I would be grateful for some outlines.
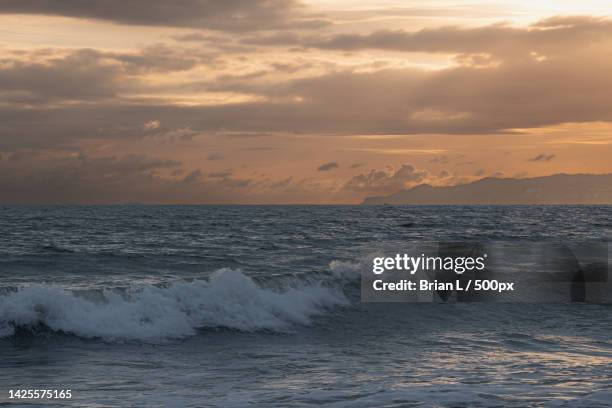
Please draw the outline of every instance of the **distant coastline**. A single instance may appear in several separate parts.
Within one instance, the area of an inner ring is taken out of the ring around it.
[[[366,198],[361,204],[366,205],[398,204],[429,205],[481,205],[558,204],[562,205],[581,204],[612,204],[612,174],[597,175],[593,174],[557,174],[549,176],[522,179],[504,178],[485,178],[469,183],[460,185],[439,187],[426,184],[419,185],[407,190],[401,190],[391,195]]]

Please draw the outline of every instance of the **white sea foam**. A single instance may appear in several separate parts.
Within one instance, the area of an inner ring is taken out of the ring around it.
[[[355,280],[359,280],[361,274],[362,264],[357,262],[352,262],[333,260],[329,265],[332,276],[338,279],[350,281]]]
[[[0,337],[13,335],[15,328],[34,328],[39,326],[88,338],[103,338],[109,340],[147,340],[181,338],[195,334],[198,328],[221,327],[245,331],[267,330],[286,331],[297,325],[309,325],[313,316],[323,313],[330,308],[349,304],[341,288],[328,287],[319,283],[295,284],[280,291],[263,287],[239,271],[224,269],[216,272],[206,281],[178,282],[165,287],[146,286],[123,293],[106,291],[96,299],[58,287],[40,285],[23,287],[14,292],[0,296]]]

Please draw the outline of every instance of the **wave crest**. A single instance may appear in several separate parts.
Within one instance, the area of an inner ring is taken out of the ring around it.
[[[260,286],[251,278],[236,270],[223,269],[214,273],[208,281],[176,282],[166,287],[146,286],[124,292],[106,290],[94,296],[90,293],[78,293],[57,287],[41,285],[23,287],[0,296],[0,338],[13,335],[16,329],[29,329],[42,326],[54,331],[68,333],[87,338],[102,338],[106,340],[140,340],[175,339],[194,335],[198,329],[220,327],[244,331],[270,330],[280,332],[290,330],[294,325],[309,325],[312,317],[323,313],[330,308],[350,304],[341,288],[324,285],[320,283],[302,283],[286,287],[282,290],[274,290]]]

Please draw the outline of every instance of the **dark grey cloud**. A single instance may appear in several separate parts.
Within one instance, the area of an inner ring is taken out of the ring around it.
[[[609,20],[566,18],[541,22],[532,27],[549,27],[544,35],[551,35],[558,30],[574,30],[581,43],[569,42],[543,58],[505,58],[502,64],[484,67],[463,65],[428,71],[415,68],[364,70],[335,70],[314,76],[289,79],[285,76],[219,76],[213,79],[181,84],[176,93],[232,92],[256,97],[254,101],[214,105],[184,106],[163,97],[143,99],[131,95],[152,94],[159,90],[146,80],[146,74],[180,71],[208,63],[210,55],[179,47],[175,49],[160,45],[132,53],[106,52],[91,50],[33,52],[32,56],[4,60],[0,67],[0,150],[8,152],[20,149],[48,147],[68,147],[73,141],[91,138],[123,138],[162,134],[188,128],[188,137],[201,133],[238,136],[308,134],[493,134],[569,122],[612,121],[612,57],[610,39],[606,36]],[[143,124],[158,120],[160,129],[143,130]],[[510,28],[530,35],[534,28]],[[525,42],[523,55],[533,48]]]
[[[373,72],[341,71],[310,78],[273,83],[263,86],[249,82],[211,85],[211,89],[250,93],[263,96],[261,101],[210,106],[179,106],[167,103],[128,101],[110,97],[120,88],[103,67],[97,77],[88,70],[81,75],[93,85],[60,87],[48,79],[65,75],[58,70],[36,67],[37,74],[19,79],[19,72],[13,71],[8,75],[0,69],[0,83],[5,86],[3,92],[19,91],[40,99],[51,100],[71,99],[98,102],[46,107],[0,105],[0,147],[25,147],[48,143],[52,144],[76,138],[126,136],[124,129],[135,129],[154,118],[170,129],[188,128],[196,132],[301,133],[350,134],[408,134],[431,133],[466,134],[500,133],[508,129],[529,128],[567,122],[612,121],[612,76],[612,60],[605,54],[590,56],[588,66],[573,52],[565,58],[540,62],[535,61],[510,64],[485,70],[465,67],[429,72],[413,69],[385,70]],[[67,76],[64,84],[74,84]]]
[[[336,162],[329,162],[327,163],[322,164],[316,169],[319,171],[329,171],[335,169],[339,167],[339,164]]]
[[[284,189],[291,185],[291,184],[294,180],[293,181],[293,176],[290,176],[285,179],[271,183],[270,188],[273,189]]]
[[[443,155],[444,156],[435,157],[430,160],[429,159],[429,163],[436,164],[436,163],[443,164],[447,164],[449,163],[449,159],[447,156]]]
[[[508,129],[534,127],[570,121],[581,122],[612,119],[612,111],[608,108],[612,102],[612,78],[607,74],[612,68],[612,58],[592,48],[567,49],[564,54],[542,61],[534,59],[510,61],[500,66],[483,69],[476,67],[455,67],[439,71],[425,71],[414,69],[386,70],[367,72],[340,71],[315,77],[261,86],[255,83],[222,83],[214,85],[212,89],[259,94],[268,97],[270,102],[259,104],[261,117],[249,122],[256,126],[267,115],[275,115],[275,129],[260,129],[266,130],[291,131],[295,130],[345,133],[356,132],[385,133],[496,133]],[[289,121],[295,123],[295,127],[283,127]],[[247,118],[251,107],[244,105]],[[570,95],[584,95],[584,98],[574,98]],[[275,106],[274,100],[284,101]]]
[[[54,158],[33,152],[16,162],[2,164],[0,174],[0,202],[47,202],[51,203],[96,201],[103,202],[125,202],[140,195],[137,191],[157,184],[157,173],[165,171],[171,171],[179,167],[182,163],[172,160],[161,159],[138,155],[94,157],[83,154],[65,156]],[[136,194],[130,196],[130,190]]]
[[[202,178],[202,174],[201,170],[197,169],[187,174],[183,179],[184,182],[189,183],[193,183],[198,181]]]
[[[555,155],[542,153],[532,158],[528,159],[528,161],[535,162],[547,162],[553,160],[555,157]]]
[[[190,32],[192,33],[183,34],[172,36],[173,39],[180,42],[212,43],[217,44],[219,43],[226,44],[232,44],[233,42],[232,37],[223,36],[222,34],[218,35],[211,35],[206,33],[200,32]]]
[[[135,53],[102,51],[91,49],[79,49],[66,53],[60,50],[48,51],[47,58],[33,60],[14,58],[5,58],[0,65],[0,97],[3,101],[30,106],[47,104],[62,101],[97,101],[107,99],[117,99],[123,94],[142,90],[146,85],[142,80],[143,75],[154,73],[167,73],[187,70],[201,64],[213,64],[217,54],[158,44],[146,47]]]
[[[139,75],[153,73],[168,73],[188,70],[200,65],[215,67],[221,55],[217,52],[192,47],[188,48],[175,46],[162,43],[146,46],[138,52],[133,53],[123,52],[102,52],[98,51],[97,55],[90,55],[89,58],[115,61],[120,63],[126,74],[133,75]],[[95,51],[88,50],[91,54]]]
[[[100,58],[100,53],[92,50],[82,50],[63,57],[54,58],[47,62],[28,62],[16,60],[8,61],[0,66],[0,95],[5,100],[30,104],[43,103],[58,100],[86,100],[108,98],[115,96],[117,89],[114,83],[115,79],[122,73],[120,65],[104,64]]]
[[[249,179],[245,179],[231,178],[228,177],[224,178],[220,178],[216,185],[225,189],[240,189],[245,188],[252,184],[253,180]]]
[[[301,3],[295,0],[149,0],[145,2],[138,0],[2,0],[0,4],[0,13],[9,14],[33,14],[54,15],[111,21],[115,23],[135,25],[171,26],[230,31],[241,31],[286,28],[316,28],[328,24],[322,18],[308,14]]]
[[[36,67],[38,81],[12,80],[17,73],[6,75],[0,70],[0,83],[5,84],[4,92],[12,88],[48,100],[68,99],[97,100],[95,104],[85,103],[62,106],[20,108],[15,105],[0,105],[0,148],[12,146],[24,147],[79,138],[130,135],[120,129],[134,129],[154,118],[170,129],[189,128],[195,132],[244,133],[397,134],[441,133],[456,134],[477,134],[502,133],[511,129],[530,128],[568,122],[612,121],[612,58],[607,54],[594,52],[582,56],[582,50],[569,50],[566,56],[544,61],[519,61],[492,68],[455,67],[439,71],[424,71],[416,69],[400,69],[369,72],[339,71],[308,78],[260,84],[251,81],[209,84],[209,91],[229,91],[262,96],[260,101],[207,106],[179,106],[172,103],[132,101],[110,97],[122,88],[111,80],[103,80],[111,76],[102,67],[97,83],[89,70],[83,74],[93,85],[67,89],[45,82],[45,67]],[[52,68],[49,73],[59,76],[64,75]]]
[[[0,161],[0,203],[121,203],[132,202],[155,203],[217,203],[248,202],[249,198],[244,189],[249,187],[253,180],[228,177],[213,180],[205,178],[200,170],[191,171],[184,177],[177,177],[184,173],[181,162],[140,155],[110,156],[96,157],[81,153],[76,155],[50,156],[43,153],[23,152],[19,161]]]
[[[231,171],[233,170],[225,170],[221,171],[213,172],[208,173],[208,177],[213,178],[227,178],[231,176],[233,172]]]
[[[419,170],[410,164],[404,164],[396,169],[380,169],[382,170],[373,169],[369,172],[356,175],[351,178],[344,186],[344,190],[368,194],[389,194],[422,182],[430,175],[426,170]]]
[[[292,46],[315,47],[317,43],[323,40],[318,37],[310,37],[288,31],[269,34],[255,35],[248,36],[240,40],[241,43],[246,45],[267,46]]]
[[[354,33],[317,36],[286,32],[251,36],[242,40],[243,44],[266,46],[296,46],[343,51],[380,50],[408,52],[449,53],[470,55],[484,53],[505,57],[529,54],[533,52],[546,54],[551,53],[563,53],[568,47],[572,48],[588,43],[609,40],[612,30],[612,23],[609,19],[582,16],[553,17],[540,21],[526,28],[500,24],[472,28],[453,26],[427,28],[417,31],[393,30],[381,30],[365,34]]]
[[[224,157],[222,154],[218,153],[212,153],[208,155],[207,158],[208,161],[216,161],[224,159]]]

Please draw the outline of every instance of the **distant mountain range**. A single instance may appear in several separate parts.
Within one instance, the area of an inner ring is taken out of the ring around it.
[[[467,184],[443,187],[436,187],[426,184],[422,184],[407,190],[402,190],[388,196],[366,198],[362,204],[366,205],[397,204],[431,205],[464,204],[468,205],[507,204],[612,204],[612,174],[597,175],[587,174],[559,174],[548,176],[522,179],[502,178],[484,178]]]

